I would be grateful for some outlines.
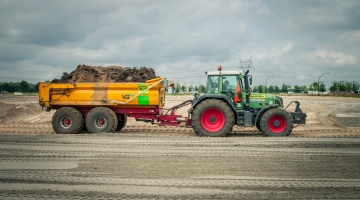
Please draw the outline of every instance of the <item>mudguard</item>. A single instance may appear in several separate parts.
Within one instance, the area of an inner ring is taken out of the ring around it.
[[[223,94],[205,94],[198,97],[199,98],[194,99],[193,103],[190,109],[192,111],[195,106],[201,102],[206,99],[219,99],[223,100],[231,107],[234,112],[235,112],[235,107],[231,101],[229,100],[228,96],[227,96]]]
[[[252,123],[255,125],[259,116],[260,116],[266,111],[273,108],[278,108],[278,104],[271,104],[261,109],[257,114],[254,122]]]

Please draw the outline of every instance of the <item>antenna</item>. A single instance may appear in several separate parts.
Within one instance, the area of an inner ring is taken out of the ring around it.
[[[239,57],[239,61],[240,67],[237,67],[243,71],[249,70],[254,68],[254,63],[252,62],[252,58],[251,56],[250,60],[246,61],[242,61]]]

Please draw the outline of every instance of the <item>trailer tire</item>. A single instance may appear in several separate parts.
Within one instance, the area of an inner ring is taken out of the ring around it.
[[[118,125],[118,120],[116,115],[114,111],[109,108],[103,107],[98,107],[94,108],[87,114],[86,119],[86,126],[89,132],[94,133],[110,132],[114,132],[116,129]]]
[[[260,127],[263,132],[266,136],[272,136],[276,137],[287,136],[291,134],[293,127],[293,120],[291,116],[285,109],[281,108],[272,108],[274,109],[270,109],[263,114],[260,120]]]
[[[84,121],[83,117],[79,110],[75,108],[71,107],[62,107],[55,112],[52,119],[52,126],[54,131],[58,134],[74,134],[79,133],[82,129]]]
[[[192,126],[195,133],[200,136],[219,137],[225,137],[233,128],[235,122],[234,113],[228,104],[221,100],[215,99],[206,99],[198,104],[194,109],[192,116]]]
[[[127,116],[124,114],[120,114],[119,117],[120,118],[121,116],[121,120],[119,119],[118,120],[118,124],[116,130],[117,131],[121,131],[125,126],[127,122]]]

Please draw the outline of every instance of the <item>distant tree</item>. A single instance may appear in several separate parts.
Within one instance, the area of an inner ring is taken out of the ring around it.
[[[352,83],[351,82],[347,82],[345,83],[346,89],[347,90],[345,91],[350,92],[352,87]]]
[[[339,83],[336,81],[332,82],[332,85],[330,87],[330,91],[333,92],[340,90],[339,89]]]
[[[286,84],[283,84],[281,90],[281,92],[288,93],[288,88]]]
[[[294,93],[301,93],[301,88],[297,85],[295,85],[294,88]]]
[[[308,89],[306,85],[302,85],[304,86],[300,86],[300,90],[305,93],[308,93]]]
[[[179,83],[177,83],[175,87],[175,93],[178,94],[179,94],[181,87]]]
[[[28,82],[23,80],[20,82],[20,90],[23,92],[29,92],[29,86],[30,86]]]
[[[270,93],[274,93],[275,91],[274,86],[270,85],[267,89],[267,92]]]
[[[264,93],[265,91],[264,85],[263,87],[261,84],[258,86],[258,92],[260,93]]]
[[[276,93],[280,93],[280,88],[277,86],[274,87],[274,92]]]
[[[186,86],[181,86],[181,90],[182,92],[186,92]]]
[[[196,86],[195,85],[194,91],[198,91],[198,87]]]
[[[354,81],[352,82],[351,91],[356,91],[360,89],[360,84],[358,82]]]
[[[6,91],[11,92],[10,90],[10,86],[12,86],[8,83],[3,83],[2,86],[2,91]]]
[[[200,93],[205,93],[206,91],[206,90],[205,86],[201,84],[200,86],[199,84],[198,91]]]
[[[12,83],[11,90],[12,88],[12,92],[20,92],[21,90],[20,83],[18,82],[14,83]]]
[[[340,82],[334,81],[330,87],[330,91],[332,92],[337,91],[349,91],[347,92],[355,91],[359,89],[359,83],[355,81],[351,82],[339,81]]]
[[[347,91],[346,83],[343,81],[339,81],[338,83],[339,91]]]
[[[257,93],[259,92],[258,86],[254,86],[252,90],[252,92]]]
[[[318,89],[318,83],[317,82],[313,82],[309,87],[309,91],[317,91]]]
[[[323,83],[325,82],[320,82],[319,85],[319,92],[323,92],[322,93],[326,91],[326,84]]]
[[[189,85],[188,90],[189,93],[193,91],[193,87],[191,85],[190,87]]]

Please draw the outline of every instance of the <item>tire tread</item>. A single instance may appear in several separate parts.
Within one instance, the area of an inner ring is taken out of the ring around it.
[[[195,108],[193,112],[192,119],[192,126],[195,133],[199,136],[223,137],[227,136],[228,132],[229,134],[233,128],[235,122],[234,113],[233,111],[228,104],[221,100],[217,99],[206,99],[198,104]],[[213,133],[206,131],[203,127],[201,123],[201,115],[207,108],[216,108],[220,109],[223,113],[225,117],[225,123],[223,128],[217,132]]]

